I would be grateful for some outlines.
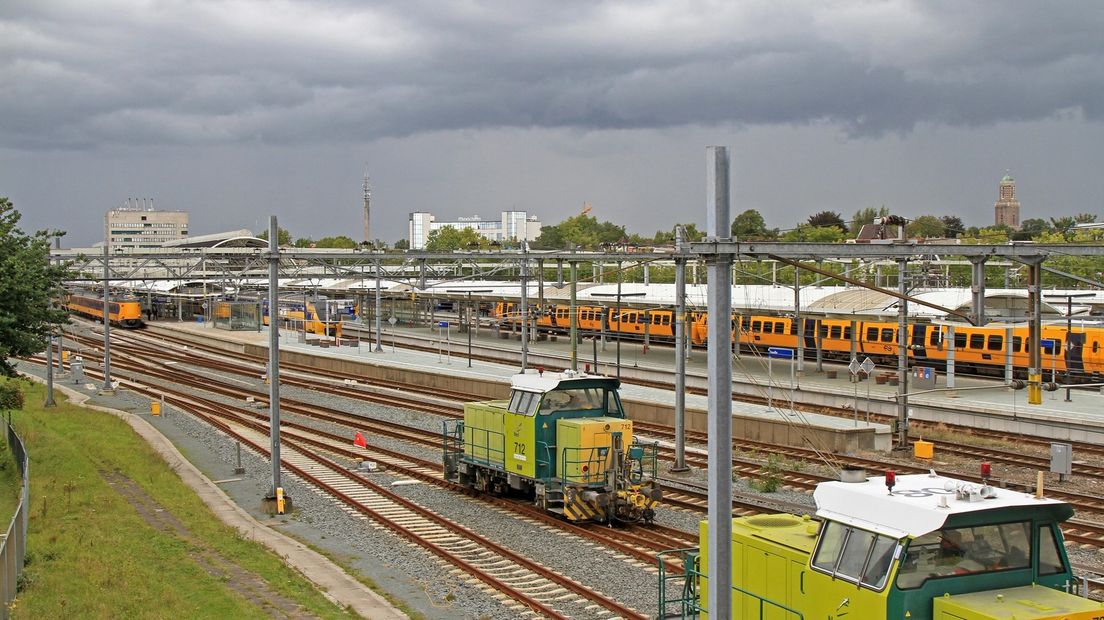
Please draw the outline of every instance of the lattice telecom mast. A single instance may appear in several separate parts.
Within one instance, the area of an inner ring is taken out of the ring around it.
[[[364,241],[368,243],[372,241],[370,234],[370,204],[371,196],[370,181],[366,167],[363,185],[363,227]]]

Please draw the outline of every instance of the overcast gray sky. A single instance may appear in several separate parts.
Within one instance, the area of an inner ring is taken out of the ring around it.
[[[265,226],[271,213],[296,236],[361,235],[361,183],[366,166],[373,183],[373,237],[392,241],[405,236],[409,211],[428,210],[444,219],[520,208],[553,225],[591,202],[594,215],[647,235],[681,222],[705,222],[705,145],[730,145],[733,164],[733,213],[758,208],[771,226],[786,228],[822,209],[849,216],[860,208],[883,205],[904,216],[956,214],[972,225],[991,225],[998,179],[1010,168],[1027,218],[1101,211],[1104,192],[1104,2],[819,1],[550,1],[164,0],[4,0],[0,5],[0,187],[24,215],[23,227],[69,230],[66,245],[89,245],[103,236],[103,214],[129,197],[154,197],[157,208],[189,210],[192,234]]]

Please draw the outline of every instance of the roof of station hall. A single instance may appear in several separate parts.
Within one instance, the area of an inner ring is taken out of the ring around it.
[[[859,287],[829,286],[808,286],[800,289],[801,312],[822,316],[888,317],[897,315],[897,297]],[[412,294],[445,298],[463,298],[470,294],[475,299],[518,301],[522,294],[518,281],[462,280],[429,281],[424,289],[404,280],[382,279],[379,286],[383,295]],[[794,313],[794,290],[790,287],[775,285],[738,285],[732,287],[732,306],[736,311],[747,310],[769,313]],[[335,277],[280,278],[279,286],[283,289],[318,292],[332,298],[373,293],[376,287],[375,277],[369,276],[363,278]],[[624,283],[620,286],[620,305],[628,307],[673,307],[675,303],[675,285],[667,283],[654,284]],[[911,292],[913,297],[947,309],[969,312],[973,299],[970,289],[946,288]],[[618,303],[618,285],[614,283],[588,283],[577,284],[577,303],[581,305],[613,305]],[[1026,308],[1027,294],[1023,289],[986,289],[986,312]],[[129,288],[137,292],[172,292],[181,288],[201,286],[201,281],[194,280],[131,282]],[[1084,295],[1086,291],[1044,291],[1043,314],[1066,316],[1067,302],[1054,298],[1067,293]],[[687,309],[706,310],[708,287],[702,284],[687,284],[686,289]],[[543,298],[553,303],[566,303],[570,298],[570,286],[547,280],[543,285]],[[1072,316],[1085,315],[1093,308],[1104,308],[1104,291],[1092,296],[1073,299]],[[947,312],[912,302],[909,306],[910,315],[939,320],[948,318]],[[265,289],[268,283],[267,278],[250,278],[226,283],[246,289]],[[540,283],[534,279],[527,282],[527,296],[531,303],[537,303],[542,294]]]

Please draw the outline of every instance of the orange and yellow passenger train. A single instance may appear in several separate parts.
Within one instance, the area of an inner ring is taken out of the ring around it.
[[[788,317],[750,314],[733,314],[733,335],[743,351],[765,351],[769,347],[797,348],[800,337],[807,356],[814,356],[819,345],[824,359],[850,360],[852,353],[852,321],[841,319],[806,318],[802,335],[798,333],[798,321]],[[1030,358],[1027,326],[1009,328],[954,326],[953,345],[956,372],[1002,376],[1009,355],[1017,376],[1025,376]],[[1075,327],[1069,331],[1065,325],[1046,324],[1041,327],[1042,371],[1069,372],[1072,377],[1097,381],[1104,372],[1104,327]],[[623,308],[619,311],[601,306],[577,305],[577,329],[582,332],[602,332],[604,320],[607,331],[638,338],[648,337],[654,341],[674,340],[674,310],[667,308]],[[898,326],[896,322],[872,321],[854,321],[855,355],[871,357],[876,363],[895,364],[898,352]],[[926,323],[911,323],[906,334],[910,363],[945,367],[951,343],[948,338],[949,326]],[[565,333],[570,327],[570,307],[561,303],[534,309],[538,329]],[[691,311],[689,337],[694,346],[706,345],[708,320],[707,312]],[[498,302],[495,307],[495,318],[506,326],[519,323],[520,305],[512,302]]]
[[[141,302],[135,299],[129,299],[111,298],[109,302],[109,320],[111,324],[130,329],[143,327]],[[79,295],[68,295],[65,306],[73,312],[91,318],[103,320],[104,298]]]

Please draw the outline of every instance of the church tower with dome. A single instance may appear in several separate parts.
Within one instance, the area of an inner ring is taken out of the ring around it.
[[[1014,230],[1020,230],[1020,204],[1015,195],[1015,181],[1006,170],[1005,176],[1001,180],[999,186],[999,197],[995,205],[995,224],[1007,226]]]

